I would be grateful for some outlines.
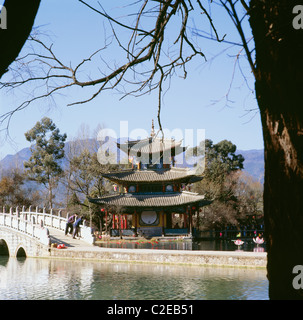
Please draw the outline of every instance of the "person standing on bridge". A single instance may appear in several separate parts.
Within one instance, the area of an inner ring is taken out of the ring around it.
[[[74,230],[73,231],[73,238],[74,240],[76,236],[79,236],[80,225],[83,223],[83,218],[81,215],[75,222],[73,226]]]
[[[70,216],[67,221],[65,230],[65,234],[66,236],[69,230],[69,234],[73,234],[73,225],[75,222],[77,218],[77,214],[73,214],[75,215]]]

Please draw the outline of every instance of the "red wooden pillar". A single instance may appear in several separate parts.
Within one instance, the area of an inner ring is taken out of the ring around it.
[[[108,219],[107,221],[108,216],[107,213],[108,213],[106,209],[105,212],[105,229],[107,234],[107,223]]]
[[[135,235],[137,235],[137,214],[136,209],[134,209],[135,223]]]
[[[127,229],[127,215],[124,215],[124,229]]]
[[[123,220],[123,215],[120,215],[120,221],[121,229],[125,228],[124,227]]]
[[[190,207],[189,214],[189,231],[191,235],[192,233],[192,207]]]
[[[135,228],[137,228],[137,213],[135,208],[134,212],[135,216]]]
[[[165,230],[166,224],[164,211],[162,210],[161,214],[162,216],[162,236],[166,235],[165,234]]]
[[[113,216],[113,224],[112,222],[113,226],[113,229],[115,229],[115,219],[116,217],[114,213]]]

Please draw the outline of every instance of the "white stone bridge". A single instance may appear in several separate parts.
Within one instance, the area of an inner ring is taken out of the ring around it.
[[[71,235],[65,236],[65,229],[67,218],[61,216],[60,210],[56,215],[52,213],[40,212],[37,207],[35,212],[30,209],[21,208],[22,210],[11,208],[7,214],[4,209],[0,215],[0,255],[5,255],[13,257],[45,257],[49,258],[90,260],[118,262],[132,262],[198,265],[207,265],[265,267],[267,262],[267,254],[263,252],[210,251],[172,250],[134,249],[106,248],[102,248],[94,245],[94,239],[91,228],[84,225],[81,226],[81,235],[80,239],[73,239]],[[64,244],[66,249],[62,250],[51,246],[50,243]]]
[[[74,240],[71,236],[67,237],[64,233],[68,216],[62,218],[60,210],[56,216],[52,211],[50,213],[46,213],[44,208],[42,213],[38,208],[33,212],[30,206],[27,210],[23,207],[21,211],[18,207],[14,209],[12,207],[7,214],[4,208],[0,214],[0,255],[6,255],[14,257],[19,257],[23,256],[28,257],[46,257],[50,256],[51,248],[51,243],[63,244],[67,247],[84,246],[95,243],[91,228],[83,225],[80,228],[81,239]]]

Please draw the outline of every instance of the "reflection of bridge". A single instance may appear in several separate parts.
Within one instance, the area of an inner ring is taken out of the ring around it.
[[[15,209],[11,208],[9,213],[5,213],[4,208],[2,213],[0,213],[0,254],[3,254],[11,256],[45,257],[50,256],[51,249],[50,247],[51,243],[64,244],[66,247],[87,246],[94,243],[94,238],[90,227],[81,225],[81,236],[80,240],[75,240],[70,236],[65,236],[64,232],[65,230],[67,218],[61,216],[61,212],[59,210],[58,215],[54,215],[52,211],[48,214],[43,209],[43,212],[39,212],[37,207],[35,212],[31,210],[31,207],[26,211],[23,206],[21,212],[18,207]]]

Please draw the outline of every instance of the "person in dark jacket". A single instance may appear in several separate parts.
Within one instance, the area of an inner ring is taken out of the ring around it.
[[[65,231],[65,235],[67,235],[67,233],[72,234],[73,232],[73,225],[75,222],[77,218],[77,214],[73,214],[75,215],[70,216],[67,221]]]
[[[73,231],[73,238],[74,240],[76,236],[79,236],[80,225],[83,223],[83,218],[81,215],[75,222],[73,225],[74,230]]]

